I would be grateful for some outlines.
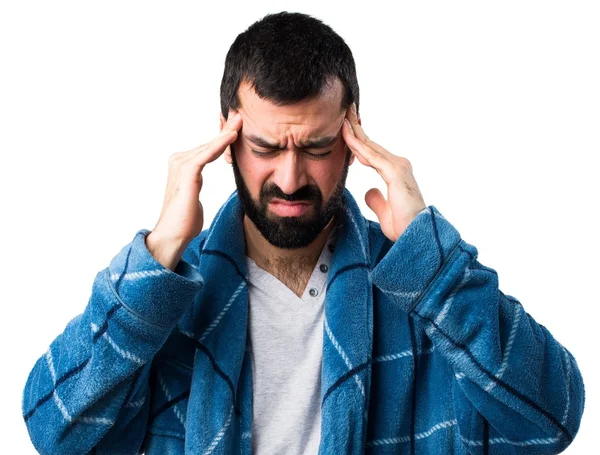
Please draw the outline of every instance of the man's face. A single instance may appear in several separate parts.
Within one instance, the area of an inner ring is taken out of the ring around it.
[[[355,158],[342,139],[341,129],[346,111],[341,109],[342,83],[337,82],[318,98],[287,106],[277,106],[269,101],[259,98],[249,84],[243,83],[238,90],[241,106],[238,110],[242,115],[243,124],[231,149],[225,152],[225,159],[232,165],[240,202],[245,213],[269,243],[279,248],[292,249],[304,247],[312,243],[342,205],[342,198],[349,165]],[[277,202],[302,201],[305,205],[293,207],[283,205]]]

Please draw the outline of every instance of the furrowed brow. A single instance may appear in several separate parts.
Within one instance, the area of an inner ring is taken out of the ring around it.
[[[265,139],[261,137],[253,135],[244,135],[244,137],[248,140],[252,142],[257,146],[276,150],[281,150],[285,148],[280,145],[281,144],[276,143],[272,143]]]
[[[312,149],[319,149],[324,148],[330,146],[337,138],[337,134],[332,136],[328,136],[320,138],[312,139],[302,142],[299,148]]]
[[[321,149],[329,146],[337,139],[337,135],[332,136],[328,136],[320,138],[310,139],[302,142],[298,148],[303,149]],[[258,136],[252,135],[244,135],[245,138],[260,147],[276,150],[282,150],[286,148],[277,143],[272,143],[266,139]]]

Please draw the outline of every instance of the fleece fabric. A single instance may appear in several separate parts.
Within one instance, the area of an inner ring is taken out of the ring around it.
[[[405,454],[557,454],[569,445],[578,431],[585,401],[583,380],[573,355],[527,313],[516,298],[501,292],[497,272],[477,261],[478,249],[463,240],[457,230],[432,204],[421,211],[395,243],[385,237],[378,223],[364,218],[351,194],[346,190],[327,285],[322,349],[320,454],[398,453]],[[134,237],[95,278],[85,311],[71,320],[34,365],[25,384],[22,401],[23,417],[33,444],[40,453],[47,454],[250,454],[252,447],[252,376],[246,344],[248,333],[248,282],[241,206],[235,191],[220,209],[212,223],[190,243],[174,272],[155,261],[145,246],[146,229],[139,230]]]

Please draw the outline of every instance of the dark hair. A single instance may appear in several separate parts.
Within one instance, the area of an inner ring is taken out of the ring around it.
[[[287,105],[319,96],[335,78],[339,78],[344,88],[344,92],[340,109],[347,109],[354,101],[359,108],[359,89],[354,61],[351,51],[343,39],[328,26],[321,21],[306,14],[283,11],[275,14],[269,14],[253,24],[245,31],[237,36],[227,53],[220,91],[221,112],[227,120],[229,108],[236,109],[240,107],[238,89],[241,82],[246,81],[251,84],[258,96],[280,106]]]

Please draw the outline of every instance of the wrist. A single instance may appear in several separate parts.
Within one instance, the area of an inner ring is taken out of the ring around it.
[[[173,271],[179,262],[189,242],[184,240],[171,238],[163,235],[159,232],[153,229],[147,236],[145,241],[147,249],[155,259],[165,267]]]

